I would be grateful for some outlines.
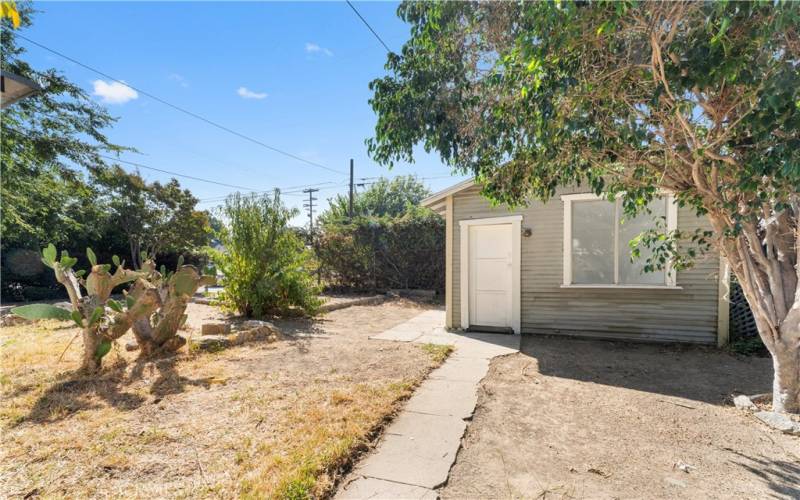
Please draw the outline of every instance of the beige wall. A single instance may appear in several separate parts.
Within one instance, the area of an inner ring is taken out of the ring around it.
[[[587,191],[578,189],[560,190],[557,197],[546,203],[535,202],[527,208],[511,213],[504,207],[492,207],[473,187],[453,195],[452,231],[452,271],[450,321],[454,327],[460,327],[460,220],[482,218],[519,213],[523,215],[522,228],[532,228],[532,236],[521,238],[521,310],[522,332],[572,335],[616,339],[648,341],[675,341],[713,344],[717,342],[719,291],[718,281],[719,261],[717,254],[709,254],[701,258],[691,270],[677,272],[677,285],[683,289],[593,289],[561,288],[563,277],[563,224],[564,210],[559,195]],[[707,222],[695,216],[689,208],[681,208],[678,212],[678,229],[689,231],[699,227],[707,228]]]

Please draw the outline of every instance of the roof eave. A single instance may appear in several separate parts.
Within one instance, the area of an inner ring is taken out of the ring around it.
[[[468,179],[434,194],[420,202],[421,205],[429,208],[433,208],[448,197],[459,192],[469,188],[475,185],[474,179]]]

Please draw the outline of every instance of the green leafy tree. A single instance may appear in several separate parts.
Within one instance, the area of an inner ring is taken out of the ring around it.
[[[48,297],[60,287],[38,258],[39,250],[49,242],[75,251],[76,255],[100,237],[105,215],[104,207],[97,202],[97,192],[86,180],[79,167],[94,168],[104,165],[103,155],[123,149],[108,140],[103,131],[116,121],[80,88],[54,69],[37,70],[24,61],[25,51],[18,45],[11,19],[2,18],[0,34],[0,67],[3,71],[26,77],[38,83],[42,90],[5,108],[0,115],[0,196],[2,203],[0,214],[0,232],[2,236],[2,291],[4,299],[27,297],[27,292]],[[32,8],[28,1],[17,3],[20,24],[19,31],[23,31],[31,25]]]
[[[559,186],[586,182],[596,193],[621,194],[627,214],[633,215],[663,188],[674,192],[680,204],[691,206],[713,226],[712,244],[726,257],[739,280],[774,363],[773,409],[780,411],[800,412],[800,268],[798,264],[800,201],[800,4],[793,2],[404,2],[397,12],[411,27],[411,37],[400,53],[388,55],[389,75],[372,82],[372,105],[378,116],[375,137],[368,142],[372,157],[385,164],[412,159],[412,148],[420,142],[426,150],[435,150],[453,168],[475,175],[484,187],[483,193],[498,203],[523,204],[532,198],[549,199]],[[648,240],[671,242],[653,247],[653,268],[670,258],[678,265],[689,265],[677,243],[690,235],[672,233]]]
[[[107,168],[96,169],[93,175],[104,198],[103,202],[108,208],[107,231],[111,233],[117,232],[128,244],[131,261],[137,270],[143,263],[142,254],[154,259],[163,252],[183,252],[193,250],[208,244],[212,235],[207,212],[196,210],[198,199],[187,189],[182,189],[175,178],[164,185],[158,182],[148,183],[137,173],[129,173],[116,166]]]
[[[122,150],[108,140],[103,131],[114,123],[115,119],[82,90],[54,69],[36,70],[22,59],[25,50],[17,45],[15,30],[11,28],[11,19],[3,18],[0,33],[0,66],[2,70],[28,78],[40,84],[43,90],[4,109],[0,118],[2,126],[2,147],[0,151],[2,170],[1,192],[3,207],[0,225],[3,235],[3,249],[20,246],[37,250],[47,242],[59,244],[73,240],[77,234],[96,234],[97,221],[101,216],[93,200],[95,194],[75,167],[97,168],[106,164],[101,155]],[[32,10],[29,3],[19,3],[20,29],[30,27]]]
[[[381,177],[364,191],[354,196],[353,211],[353,216],[383,216],[398,217],[405,213],[410,206],[418,205],[420,201],[431,194],[428,188],[414,176],[398,176],[391,180]],[[349,196],[339,195],[330,200],[330,207],[320,215],[319,219],[322,224],[347,220],[349,215]]]
[[[223,276],[221,285],[225,288],[218,297],[222,305],[247,316],[259,318],[274,314],[288,313],[297,306],[312,315],[319,306],[318,292],[313,275],[313,256],[296,233],[288,224],[298,214],[298,210],[287,208],[283,203],[277,190],[272,196],[266,194],[260,197],[243,196],[237,193],[228,198],[220,211],[225,225],[217,236],[225,250],[211,250],[212,260]]]

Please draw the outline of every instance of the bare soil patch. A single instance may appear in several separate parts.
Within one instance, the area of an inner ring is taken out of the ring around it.
[[[800,498],[800,439],[772,430],[729,403],[731,393],[757,394],[770,391],[772,370],[769,358],[738,358],[716,349],[628,344],[525,335],[521,353],[495,359],[480,388],[478,405],[446,487],[441,492],[443,498]]]
[[[269,343],[251,343],[214,353],[184,353],[169,359],[143,363],[122,346],[133,338],[128,333],[105,359],[106,368],[98,380],[75,377],[80,352],[79,339],[67,351],[61,363],[56,360],[77,330],[67,323],[47,322],[3,328],[0,332],[2,371],[0,490],[10,497],[252,497],[322,496],[332,489],[337,473],[397,409],[399,404],[440,360],[440,353],[403,343],[368,341],[368,337],[409,319],[422,311],[416,303],[397,300],[382,305],[341,309],[316,320],[299,319],[274,321],[291,340]],[[226,318],[210,306],[190,304],[188,326],[197,333],[201,322]]]

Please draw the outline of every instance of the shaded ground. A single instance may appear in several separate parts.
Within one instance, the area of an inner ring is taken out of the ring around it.
[[[215,353],[180,354],[177,358],[137,364],[134,353],[117,348],[106,358],[108,367],[99,380],[78,379],[71,372],[78,364],[80,339],[67,350],[62,362],[56,360],[76,331],[66,323],[43,323],[2,328],[2,371],[0,489],[4,496],[130,497],[268,496],[323,494],[332,486],[336,472],[329,467],[344,464],[424,376],[440,360],[439,353],[416,345],[366,340],[371,336],[421,313],[416,303],[395,301],[383,305],[342,309],[317,320],[275,321],[285,333],[302,334],[294,339],[273,343],[253,343]],[[191,304],[189,328],[199,328],[200,317],[219,319],[219,312],[208,306]]]
[[[525,335],[521,353],[495,359],[480,388],[478,405],[446,487],[440,492],[444,498],[800,498],[800,439],[772,430],[730,405],[731,393],[767,393],[771,385],[771,361],[764,358],[739,359],[714,349],[628,344]],[[681,471],[680,464],[688,465],[689,472]]]

